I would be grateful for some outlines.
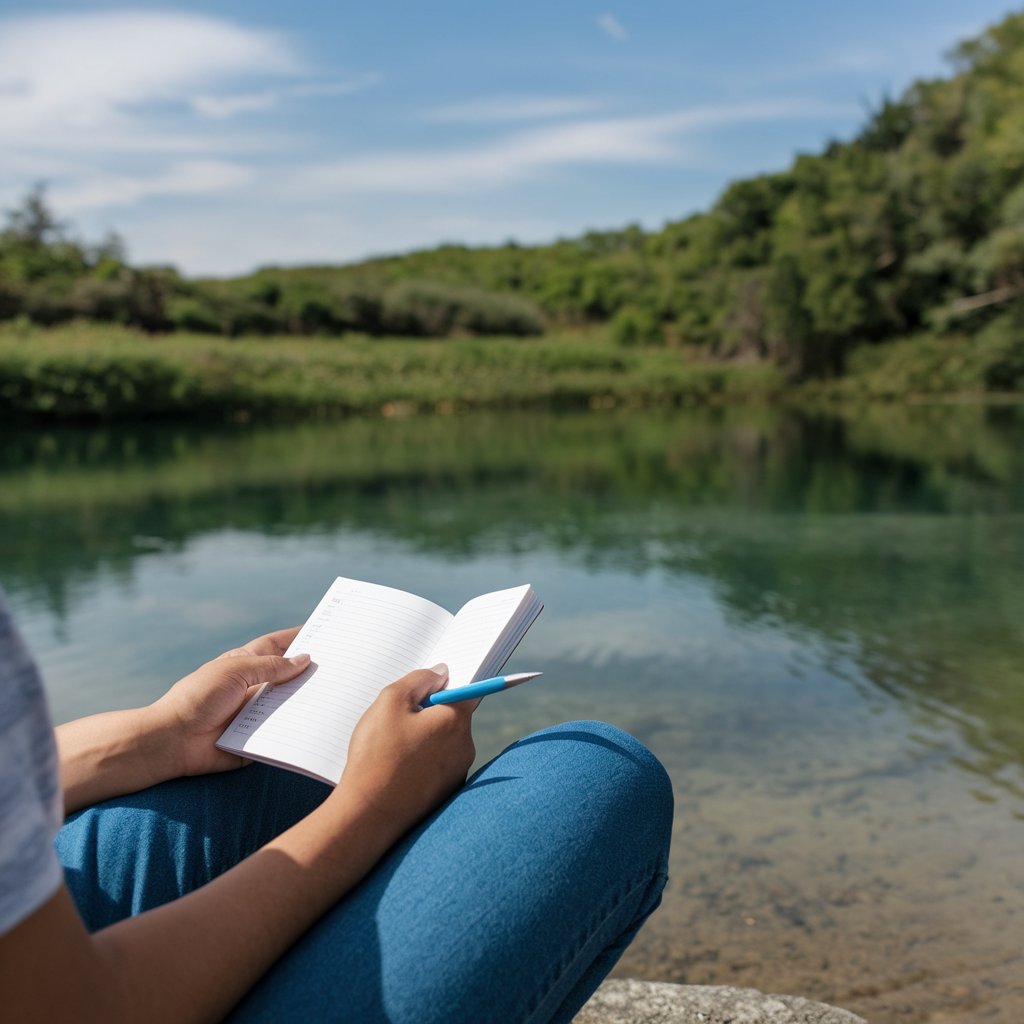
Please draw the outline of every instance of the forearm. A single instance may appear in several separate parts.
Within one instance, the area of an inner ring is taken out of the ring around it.
[[[109,927],[89,937],[63,891],[64,911],[78,938],[37,944],[50,951],[41,971],[61,980],[55,985],[13,985],[15,1007],[19,1006],[18,992],[27,998],[25,1020],[63,1020],[116,1022],[146,1020],[154,1024],[220,1020],[311,925],[371,870],[398,835],[374,813],[338,792],[320,808],[234,868],[202,888],[178,900]],[[50,921],[51,930],[68,932]]]
[[[366,875],[394,842],[462,784],[474,756],[468,705],[422,709],[423,700],[443,683],[445,675],[422,669],[385,688],[360,721],[351,738],[345,772],[337,788],[315,811],[237,866],[191,894],[89,936],[65,886],[42,908],[0,939],[0,985],[4,1009],[12,1019],[30,1021],[70,1020],[116,1024],[120,1021],[186,1022],[220,1020],[298,937]],[[65,771],[75,800],[88,800],[129,780],[147,786],[168,770],[147,765],[139,733],[151,738],[148,724],[124,716],[82,721],[64,731]]]
[[[164,696],[147,707],[93,716],[57,728],[57,737],[66,814],[111,797],[140,790],[171,778],[230,770],[244,763],[240,757],[217,750],[214,743],[227,724],[260,685],[291,680],[308,665],[308,654],[287,658],[280,656],[298,630],[289,628],[263,637],[207,663],[177,683]]]
[[[99,933],[95,939],[110,962],[133,965],[117,975],[133,1019],[174,1022],[220,1019],[312,924],[370,871],[397,836],[339,792],[323,806],[233,869],[191,895]]]
[[[58,726],[56,734],[66,814],[109,798],[143,789],[179,774],[173,736],[150,707],[101,714]]]

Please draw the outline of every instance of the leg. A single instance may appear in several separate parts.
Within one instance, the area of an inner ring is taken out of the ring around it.
[[[400,843],[355,891],[325,916],[281,960],[234,1011],[234,1024],[302,1020],[431,1024],[492,1021],[513,1024],[569,1021],[621,955],[647,916],[658,905],[665,880],[672,811],[671,785],[662,767],[640,743],[615,728],[598,723],[568,723],[522,739],[477,773],[449,803]]]
[[[311,811],[329,793],[329,787],[291,772],[255,763],[247,768],[227,773],[174,780],[128,796],[113,799],[70,816],[56,839],[58,854],[65,868],[65,879],[87,927],[92,931],[176,898],[207,883]]]

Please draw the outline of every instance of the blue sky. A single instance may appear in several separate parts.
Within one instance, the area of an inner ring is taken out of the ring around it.
[[[1015,8],[993,0],[863,0],[853,5],[804,0],[688,0],[622,3],[520,0],[516,5],[475,2],[221,2],[109,4],[0,0],[0,205],[10,207],[35,180],[47,181],[53,206],[87,239],[116,228],[139,263],[174,263],[189,273],[229,274],[272,263],[337,262],[453,241],[471,243],[534,242],[637,221],[650,228],[708,206],[729,180],[785,167],[794,156],[856,132],[872,103],[919,77],[945,73],[944,52]]]

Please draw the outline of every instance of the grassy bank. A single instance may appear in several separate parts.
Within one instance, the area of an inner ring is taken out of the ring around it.
[[[807,382],[802,389],[806,394],[847,401],[863,399],[885,401],[906,398],[922,398],[946,396],[983,396],[990,399],[1024,397],[1024,328],[1018,328],[1007,317],[994,322],[973,336],[952,334],[943,337],[925,334],[857,349],[849,358],[843,375],[824,381]]]
[[[454,339],[435,341],[360,338],[316,339],[290,337],[230,339],[184,334],[150,337],[124,328],[82,325],[45,331],[0,330],[0,409],[7,418],[109,420],[150,415],[174,416],[188,414],[212,418],[320,416],[515,407],[570,408],[693,404],[771,395],[784,387],[780,372],[768,366],[731,366],[687,361],[677,350],[616,348],[600,334],[529,339]]]
[[[288,337],[234,339],[182,334],[153,337],[120,327],[82,325],[46,330],[0,329],[0,416],[8,419],[110,421],[151,416],[238,420],[257,416],[276,419],[479,409],[658,407],[782,399],[825,403],[963,396],[979,398],[1022,397],[1024,351],[1001,334],[972,339],[920,337],[859,349],[840,378],[794,384],[774,365],[695,361],[677,349],[615,346],[602,331],[538,338],[418,340],[353,337],[322,339]]]

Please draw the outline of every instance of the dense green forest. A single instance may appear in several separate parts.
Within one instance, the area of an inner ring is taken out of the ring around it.
[[[114,322],[153,331],[182,330],[223,335],[280,334],[383,336],[526,335],[604,323],[619,346],[670,346],[704,359],[770,360],[797,378],[838,376],[848,369],[856,351],[897,339],[943,339],[942,358],[954,347],[984,350],[984,387],[1004,391],[1024,387],[1024,13],[1012,15],[953,52],[950,77],[913,84],[903,95],[880,103],[856,138],[798,158],[788,170],[733,183],[709,210],[648,233],[635,225],[542,246],[444,247],[341,267],[267,268],[234,280],[187,280],[170,268],[133,268],[116,237],[92,247],[71,239],[49,211],[42,189],[31,193],[0,235],[0,318],[50,325],[74,319]]]

